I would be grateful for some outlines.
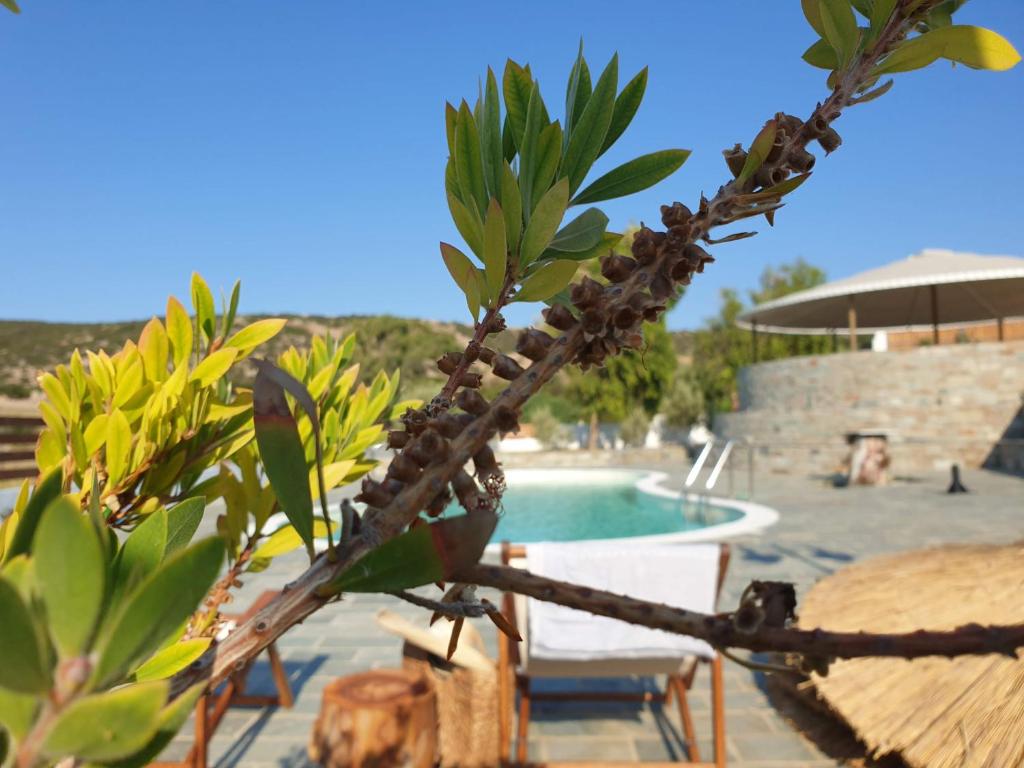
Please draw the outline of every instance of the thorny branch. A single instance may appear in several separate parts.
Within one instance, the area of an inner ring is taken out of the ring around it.
[[[449,380],[434,408],[407,413],[404,431],[392,432],[388,442],[397,452],[384,482],[365,481],[361,497],[369,505],[358,534],[341,543],[336,563],[321,557],[275,600],[200,661],[174,678],[176,693],[206,677],[215,684],[242,666],[275,639],[329,601],[316,595],[316,589],[376,546],[403,531],[422,510],[438,515],[450,501],[449,483],[466,510],[493,507],[503,487],[503,477],[487,442],[496,434],[515,430],[521,407],[564,366],[576,361],[584,368],[601,364],[607,356],[642,345],[641,323],[658,318],[675,292],[713,259],[696,241],[713,244],[753,233],[712,240],[710,231],[754,209],[771,221],[780,197],[754,190],[776,184],[793,173],[808,173],[816,160],[806,146],[816,139],[828,153],[841,144],[832,124],[844,109],[865,99],[862,91],[872,86],[871,70],[939,0],[902,0],[875,42],[838,75],[830,95],[804,120],[780,113],[775,116],[776,142],[754,178],[726,182],[710,200],[702,197],[696,214],[680,203],[662,207],[663,232],[643,227],[634,238],[631,257],[609,255],[602,260],[602,273],[611,283],[606,286],[587,278],[573,288],[572,301],[579,315],[558,304],[545,311],[546,323],[562,332],[558,339],[534,328],[520,334],[516,351],[533,362],[524,371],[514,359],[498,354],[481,355],[485,336],[496,331],[497,307],[479,324],[466,352],[447,364]],[[971,625],[949,632],[921,632],[902,635],[827,632],[761,624],[749,632],[737,628],[738,613],[725,617],[704,616],[592,591],[583,609],[706,639],[720,646],[797,651],[812,661],[829,657],[950,655],[1011,652],[1024,644],[1024,626],[987,628]],[[480,565],[473,573],[479,583],[511,588],[542,599],[580,601],[581,588]],[[458,390],[460,381],[477,359],[511,384],[490,404],[473,388]],[[738,176],[742,149],[725,152],[730,167]],[[461,414],[445,411],[451,394]],[[472,458],[476,480],[463,469]]]

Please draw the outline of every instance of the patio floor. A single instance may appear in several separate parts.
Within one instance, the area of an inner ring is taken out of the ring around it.
[[[731,539],[734,554],[720,605],[734,607],[743,588],[753,578],[795,581],[799,595],[821,577],[854,560],[881,553],[951,542],[1011,542],[1024,534],[1024,479],[982,471],[967,471],[963,479],[971,494],[947,496],[948,476],[936,474],[880,488],[831,488],[823,479],[774,475],[757,477],[755,499],[779,510],[781,520],[760,536]],[[357,595],[319,612],[278,641],[297,700],[292,710],[230,710],[211,744],[210,764],[223,768],[242,766],[261,768],[308,765],[304,749],[320,703],[321,690],[331,678],[378,667],[394,667],[400,664],[400,640],[378,630],[373,618],[378,609],[385,606],[416,619],[423,611],[393,598]],[[530,753],[531,760],[663,760],[681,757],[677,710],[617,703],[537,703],[531,720]],[[843,764],[840,755],[828,756],[794,730],[768,700],[763,676],[726,662],[726,735],[729,765],[739,768],[815,768]],[[278,560],[271,569],[248,579],[234,606],[240,609],[262,590],[277,587],[303,570],[303,558],[297,554]],[[699,735],[711,736],[707,674],[698,677],[690,698]],[[262,660],[250,675],[251,690],[273,692],[269,668]],[[188,749],[190,724],[166,750],[164,759],[181,759]],[[680,487],[683,469],[654,462],[644,465],[668,471],[672,477],[669,486]],[[494,653],[494,630],[486,620],[479,626]],[[705,738],[701,756],[708,760],[712,751]]]

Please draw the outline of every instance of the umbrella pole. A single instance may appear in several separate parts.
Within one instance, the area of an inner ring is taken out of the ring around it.
[[[933,345],[939,345],[938,312],[937,286],[933,284],[930,287],[931,309],[933,336]]]
[[[852,295],[849,299],[848,314],[849,333],[850,351],[856,351],[857,347],[857,313]]]
[[[1004,321],[1002,317],[998,317],[997,320],[997,340],[1001,342],[1004,341]]]

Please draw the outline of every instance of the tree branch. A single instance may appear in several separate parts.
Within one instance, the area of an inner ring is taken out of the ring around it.
[[[1024,647],[1024,625],[982,627],[976,624],[968,624],[949,631],[920,631],[898,634],[835,632],[818,629],[802,629],[762,625],[747,633],[738,628],[733,614],[709,615],[537,576],[525,570],[506,566],[477,565],[457,575],[461,581],[512,592],[638,625],[702,639],[715,646],[763,651],[769,650],[835,658],[886,657],[912,658],[937,655],[951,657],[962,655],[997,653],[1016,657],[1016,649]]]

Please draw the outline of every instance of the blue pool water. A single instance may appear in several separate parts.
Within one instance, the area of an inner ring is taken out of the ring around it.
[[[698,516],[696,508],[686,509],[683,500],[648,493],[637,488],[637,483],[650,473],[624,470],[509,470],[507,477],[507,490],[503,498],[503,510],[492,541],[508,540],[519,543],[546,541],[571,541],[671,534],[697,530],[716,524],[733,521],[743,516],[741,511],[706,505]]]

